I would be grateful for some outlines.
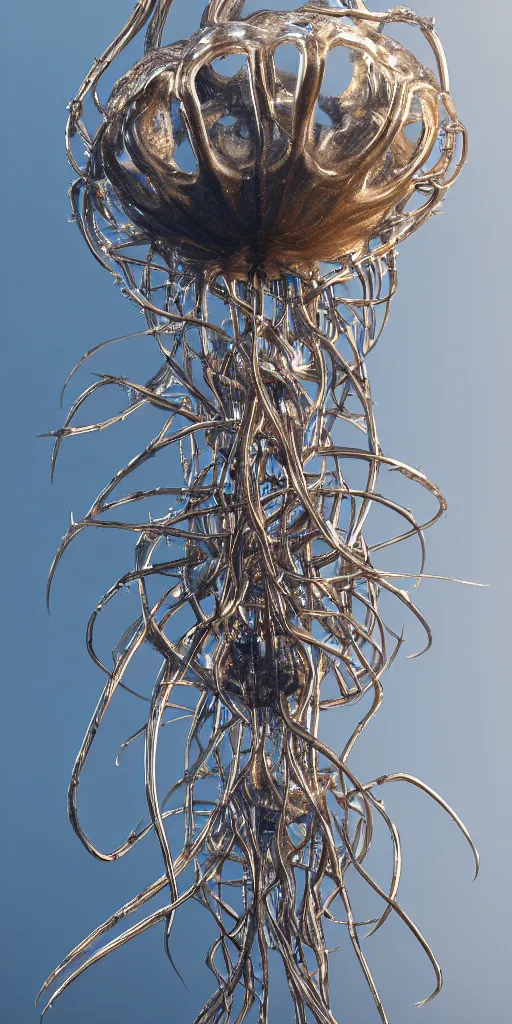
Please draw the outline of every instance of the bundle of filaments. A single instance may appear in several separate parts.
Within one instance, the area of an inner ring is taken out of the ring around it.
[[[72,773],[69,804],[71,822],[88,851],[105,861],[119,859],[153,830],[160,844],[166,872],[74,949],[47,981],[55,998],[88,967],[157,923],[163,924],[170,958],[173,919],[178,908],[194,898],[211,914],[219,933],[206,956],[216,987],[194,1024],[268,1021],[269,950],[281,955],[297,1022],[332,1024],[326,921],[345,926],[383,1022],[387,1019],[358,937],[363,926],[379,929],[392,912],[403,920],[433,963],[437,993],[442,974],[426,941],[397,901],[401,867],[399,835],[374,789],[397,779],[419,786],[446,809],[474,847],[457,815],[428,786],[405,774],[359,782],[348,763],[355,742],[382,702],[382,679],[403,639],[382,620],[382,597],[400,602],[430,631],[403,584],[406,574],[375,567],[376,552],[416,537],[421,557],[416,577],[424,575],[424,532],[446,509],[441,492],[419,471],[381,453],[364,359],[379,339],[396,285],[395,246],[436,211],[464,158],[465,136],[450,96],[445,58],[432,22],[401,8],[386,14],[370,12],[360,0],[242,17],[243,3],[212,0],[198,32],[185,42],[161,45],[170,0],[139,2],[124,30],[94,66],[69,111],[69,157],[79,176],[71,191],[74,214],[91,251],[142,311],[161,358],[161,368],[145,384],[105,374],[76,401],[56,440],[107,426],[150,405],[163,415],[157,435],[108,483],[82,521],[73,522],[58,551],[54,569],[70,542],[87,527],[130,530],[137,535],[134,566],[106,592],[91,617],[86,642],[107,680]],[[109,854],[98,851],[80,826],[76,798],[80,777],[101,722],[134,659],[148,644],[162,659],[140,734],[145,744],[145,782],[150,821]],[[112,669],[95,652],[94,627],[103,607],[129,584],[138,588],[141,612],[116,645]],[[157,784],[157,750],[169,707],[191,719],[182,778]],[[378,489],[382,469],[392,469],[431,493],[437,509],[426,523]],[[349,706],[369,694],[368,708],[340,754],[321,738],[322,713]],[[146,54],[116,85],[104,108],[97,90],[110,63],[146,24]],[[159,488],[129,490],[129,476],[173,446],[178,449],[184,480],[163,478]],[[88,396],[107,386],[128,394],[128,404],[108,420],[79,428],[73,421]],[[394,866],[387,890],[374,881],[365,865],[377,819],[389,830]],[[397,21],[417,25],[432,47],[438,73],[423,66],[384,30]],[[356,920],[350,897],[350,877],[358,874],[380,898],[380,912],[372,922]],[[396,532],[370,545],[362,532],[369,515],[381,509],[398,517]],[[168,901],[111,939],[109,931],[166,889]],[[85,127],[84,103],[92,97],[101,121],[93,135]],[[168,498],[166,514],[117,515]],[[350,61],[348,87],[334,86],[325,68],[339,68]],[[172,856],[168,830],[182,822],[182,851]],[[86,145],[86,166],[76,162],[71,145],[76,137]]]

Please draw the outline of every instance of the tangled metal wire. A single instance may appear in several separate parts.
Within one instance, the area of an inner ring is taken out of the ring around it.
[[[382,701],[382,678],[403,641],[383,620],[380,598],[389,594],[416,616],[432,642],[428,625],[400,582],[407,574],[376,568],[374,554],[414,537],[420,546],[419,580],[424,574],[424,533],[447,508],[441,492],[421,472],[381,453],[364,359],[379,339],[396,286],[395,245],[434,213],[465,158],[465,134],[450,97],[446,61],[432,22],[402,8],[374,14],[359,0],[330,7],[317,1],[295,12],[260,12],[244,19],[240,1],[212,0],[194,37],[171,45],[161,45],[171,0],[140,0],[124,28],[90,72],[70,107],[67,154],[79,177],[70,190],[75,218],[92,252],[140,308],[161,356],[161,367],[146,384],[104,374],[77,399],[56,438],[55,458],[64,438],[113,425],[149,405],[164,415],[159,433],[105,487],[82,520],[72,523],[56,554],[49,581],[72,539],[89,527],[136,533],[135,565],[105,593],[92,614],[87,631],[88,650],[107,680],[73,769],[69,793],[70,822],[87,849],[100,860],[115,861],[155,830],[166,872],[82,941],[50,976],[41,992],[53,991],[44,1010],[88,967],[159,922],[165,929],[167,952],[176,909],[194,898],[211,914],[218,933],[205,958],[217,985],[194,1024],[268,1022],[269,949],[281,954],[297,1023],[336,1024],[330,1005],[326,921],[344,923],[383,1022],[388,1020],[361,945],[360,929],[370,923],[372,935],[393,912],[426,950],[435,974],[434,996],[442,985],[441,971],[426,940],[398,902],[401,862],[399,834],[374,790],[393,781],[407,781],[433,797],[455,821],[478,856],[464,824],[438,795],[414,777],[398,773],[361,783],[349,766],[350,751]],[[109,853],[97,848],[83,830],[76,805],[80,777],[103,719],[118,689],[130,690],[125,673],[146,644],[159,653],[162,662],[150,698],[146,723],[123,746],[143,735],[149,823]],[[139,590],[141,612],[116,644],[112,669],[96,654],[94,632],[100,612],[130,583]],[[157,783],[157,751],[168,708],[191,718],[183,773],[163,797]],[[438,508],[424,523],[377,488],[385,466],[427,490]],[[369,693],[370,707],[340,753],[320,739],[321,712],[350,705]],[[131,475],[172,447],[177,447],[185,481],[145,490],[124,490]],[[115,86],[105,107],[97,90],[110,64],[146,25],[145,55]],[[387,890],[375,882],[365,865],[377,819],[385,823],[393,847],[393,871]],[[83,427],[73,423],[86,398],[111,386],[128,395],[128,403],[112,418]],[[417,25],[432,47],[438,75],[423,66],[384,30],[395,22]],[[357,921],[348,890],[351,875],[358,874],[381,900],[380,915],[370,922]],[[362,533],[369,514],[381,507],[401,523],[394,534],[370,545]],[[332,51],[338,63],[350,56],[350,84],[329,96],[326,67]],[[108,932],[167,889],[168,902],[112,938]],[[166,514],[129,521],[120,514],[162,497],[173,501]],[[168,829],[183,821],[181,852],[173,857]],[[92,99],[101,121],[93,133],[85,125],[85,104]],[[73,155],[76,138],[87,146],[85,167]],[[217,61],[236,56],[240,66],[229,75]],[[187,869],[193,869],[190,886],[179,888]],[[176,625],[185,610],[189,617],[186,630]]]

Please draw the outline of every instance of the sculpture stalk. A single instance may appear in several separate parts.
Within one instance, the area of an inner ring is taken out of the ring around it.
[[[359,938],[363,926],[375,932],[393,912],[405,923],[431,960],[437,993],[443,980],[434,953],[398,901],[401,861],[399,834],[374,790],[392,781],[407,781],[428,793],[452,816],[477,854],[464,825],[438,795],[410,775],[393,775],[362,783],[349,766],[354,744],[382,703],[384,676],[403,640],[384,620],[381,597],[396,599],[431,632],[403,584],[408,575],[379,567],[379,552],[416,537],[420,558],[412,579],[424,576],[424,533],[447,509],[441,491],[419,471],[383,454],[378,440],[365,360],[380,337],[396,286],[395,245],[433,212],[464,155],[463,132],[449,95],[444,58],[431,24],[402,9],[376,16],[358,1],[338,10],[311,4],[297,12],[241,17],[242,4],[210,3],[200,32],[184,43],[160,46],[169,3],[139,4],[124,31],[93,70],[71,108],[69,140],[78,132],[87,142],[89,158],[71,192],[74,211],[90,248],[140,307],[162,360],[159,370],[144,384],[105,374],[78,399],[56,437],[56,455],[65,437],[104,428],[150,405],[163,416],[160,430],[102,491],[84,518],[72,523],[58,550],[49,580],[70,542],[87,527],[128,530],[136,534],[134,566],[103,595],[88,624],[88,649],[107,680],[72,772],[69,818],[88,851],[102,860],[117,860],[154,829],[161,849],[165,873],[82,942],[47,980],[55,989],[46,1008],[88,967],[158,922],[164,926],[170,960],[174,915],[191,898],[211,914],[219,933],[205,957],[217,985],[194,1024],[268,1022],[269,949],[280,952],[298,1024],[337,1024],[331,1008],[326,921],[344,924],[382,1021],[388,1021]],[[162,664],[151,692],[134,694],[148,702],[146,722],[125,744],[144,741],[148,820],[113,851],[99,851],[81,828],[77,802],[79,779],[106,711],[119,689],[129,689],[125,676],[144,644],[159,652]],[[116,85],[94,138],[80,120],[84,102],[112,58],[150,17],[146,56]],[[129,584],[138,588],[141,612],[115,647],[112,669],[95,652],[94,630],[99,614]],[[157,776],[157,754],[169,711],[190,719],[183,774],[163,795]],[[418,23],[437,55],[440,80],[381,32],[386,19]],[[380,489],[383,469],[392,469],[430,493],[436,508],[426,523]],[[73,424],[85,398],[103,388],[118,388],[128,401],[111,419],[82,428]],[[366,696],[367,710],[340,752],[326,744],[322,720]],[[377,821],[388,829],[393,851],[393,873],[385,890],[372,879],[365,864]],[[329,51],[349,47],[355,75],[349,87],[334,100],[321,91]],[[352,909],[349,880],[357,873],[381,901],[374,920],[360,922]],[[112,938],[109,931],[167,888],[168,903]],[[397,517],[397,530],[371,543],[365,539],[366,523],[382,510]],[[128,481],[152,459],[163,463],[162,486],[144,489]],[[284,42],[301,53],[298,74],[278,65],[276,47]],[[239,54],[243,66],[231,78],[216,70],[216,59]],[[179,167],[178,150],[188,141],[196,169]],[[182,822],[181,853],[173,857],[169,832]],[[171,451],[177,451],[183,479],[168,475]],[[193,882],[182,890],[179,878],[193,866]],[[161,509],[146,520],[143,508],[148,501]]]

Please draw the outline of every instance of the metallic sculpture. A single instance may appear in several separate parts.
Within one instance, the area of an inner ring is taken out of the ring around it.
[[[188,900],[197,899],[217,923],[218,937],[206,955],[217,987],[194,1024],[268,1019],[269,949],[281,954],[297,1021],[336,1024],[330,1005],[326,921],[344,923],[383,1022],[387,1019],[360,942],[362,925],[379,929],[391,913],[398,915],[425,949],[434,969],[436,995],[443,978],[427,942],[398,902],[401,861],[399,835],[375,790],[391,781],[407,781],[432,796],[449,813],[477,853],[463,824],[438,795],[409,775],[388,775],[363,784],[350,769],[349,757],[355,742],[382,702],[382,678],[403,640],[384,623],[379,598],[393,596],[430,629],[400,582],[407,574],[377,568],[375,553],[413,537],[420,545],[419,580],[424,574],[424,532],[447,508],[440,492],[422,473],[381,453],[364,359],[381,334],[396,285],[395,246],[435,212],[465,159],[465,134],[451,99],[445,58],[432,22],[403,8],[373,14],[361,0],[308,4],[296,12],[260,12],[244,18],[242,0],[211,0],[195,36],[172,45],[161,45],[171,0],[140,0],[122,32],[92,68],[70,108],[67,154],[79,177],[70,190],[74,216],[92,252],[140,308],[161,355],[161,368],[145,385],[104,375],[75,402],[63,428],[56,432],[56,453],[65,438],[116,423],[149,404],[163,413],[163,425],[151,442],[108,483],[82,521],[72,523],[60,546],[49,580],[70,542],[87,527],[136,532],[135,565],[102,597],[86,631],[89,652],[108,679],[72,772],[68,808],[74,829],[91,854],[109,862],[123,856],[153,828],[160,844],[166,872],[74,949],[43,986],[54,990],[46,1008],[88,967],[158,922],[164,926],[168,956],[174,913]],[[104,715],[143,644],[161,655],[161,669],[148,699],[147,719],[138,733],[145,741],[145,776],[149,821],[110,854],[96,848],[81,827],[77,806],[78,781]],[[139,588],[141,612],[114,649],[114,668],[103,665],[94,647],[94,625],[104,606],[130,583]],[[183,775],[161,796],[155,759],[168,708],[191,718]],[[388,467],[431,492],[438,510],[425,524],[377,489],[381,468]],[[321,737],[321,713],[357,702],[368,693],[370,705],[342,752],[333,751]],[[119,493],[131,474],[170,448],[178,447],[184,482],[163,476],[163,487]],[[72,425],[86,397],[107,386],[128,393],[128,403],[117,415],[86,428]],[[395,861],[388,890],[381,889],[364,865],[378,819],[388,828]],[[104,108],[97,90],[112,61],[146,26],[145,55],[116,85]],[[385,31],[400,22],[417,26],[431,46],[438,74],[422,65]],[[349,890],[355,873],[380,897],[380,916],[368,923],[355,920]],[[395,535],[369,545],[362,526],[380,507],[399,517]],[[165,889],[169,902],[110,939],[109,931]],[[165,514],[128,521],[119,511],[162,497],[173,503]],[[330,58],[350,60],[350,82],[330,92],[324,68]],[[101,120],[93,134],[85,126],[85,104],[92,99]],[[172,857],[168,828],[183,822],[180,855]],[[85,167],[72,154],[76,138],[87,146]],[[180,890],[180,876],[193,865],[193,881]],[[186,630],[174,624],[185,609],[190,616]]]

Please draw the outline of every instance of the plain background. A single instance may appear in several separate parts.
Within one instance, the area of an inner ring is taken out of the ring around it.
[[[417,598],[434,631],[434,650],[416,662],[400,657],[387,680],[385,705],[355,754],[354,767],[367,779],[387,771],[408,771],[442,792],[471,829],[482,856],[481,878],[472,886],[472,858],[454,825],[420,793],[398,785],[386,793],[386,806],[401,829],[406,864],[401,899],[433,946],[444,968],[445,987],[440,997],[419,1012],[413,1004],[429,992],[430,967],[402,925],[391,923],[364,946],[393,1024],[505,1023],[509,1020],[511,823],[509,790],[511,709],[509,660],[510,544],[509,422],[511,358],[508,321],[510,221],[510,6],[503,0],[421,0],[422,13],[435,15],[450,63],[453,95],[470,134],[470,160],[441,214],[400,248],[400,287],[385,336],[368,363],[384,452],[423,467],[448,495],[449,513],[429,536],[429,571],[488,582],[487,591],[433,581],[423,583]],[[89,0],[85,3],[26,0],[4,10],[2,118],[3,340],[2,662],[2,751],[5,755],[3,833],[8,856],[2,870],[2,1018],[10,1024],[28,1024],[38,1018],[31,1005],[38,985],[73,944],[162,870],[151,844],[113,867],[92,861],[76,840],[66,818],[65,791],[72,764],[102,681],[82,642],[85,623],[101,592],[127,567],[128,548],[92,531],[69,553],[56,580],[51,619],[43,606],[46,574],[71,508],[81,516],[103,483],[140,444],[135,425],[69,444],[50,490],[48,441],[35,436],[60,424],[58,390],[70,367],[91,345],[139,326],[136,310],[121,298],[68,223],[67,189],[70,179],[63,148],[64,108],[89,67],[128,16],[128,0]],[[214,986],[201,961],[208,942],[202,916],[194,908],[179,926],[174,949],[188,989],[168,970],[159,932],[145,936],[83,977],[51,1012],[55,1024],[169,1021],[188,1024]],[[104,781],[103,764],[90,768],[82,797],[84,814],[99,842],[116,843],[135,823],[132,796],[140,796],[140,757],[130,755],[113,780]],[[334,1002],[340,1021],[371,1024],[378,1019],[353,958],[344,945],[333,973]],[[85,387],[91,370],[121,370],[124,357],[145,376],[146,342],[99,357],[79,378]],[[200,0],[176,0],[171,23],[175,37],[186,36],[197,26],[202,8]],[[269,1014],[272,1024],[289,1024],[292,1012],[278,971]],[[406,653],[412,653],[417,635],[411,628]],[[170,747],[169,778],[176,771]]]

